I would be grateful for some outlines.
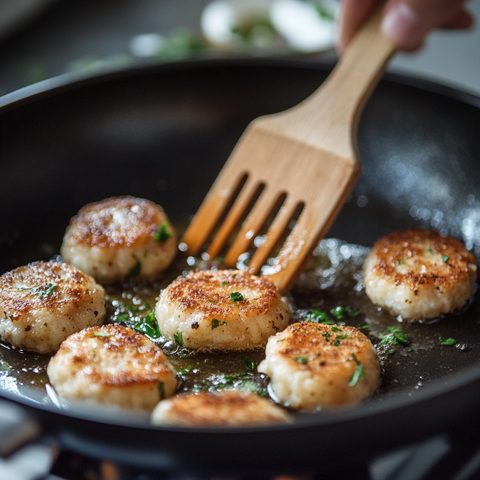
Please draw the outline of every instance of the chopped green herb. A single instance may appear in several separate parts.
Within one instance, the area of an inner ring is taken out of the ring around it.
[[[162,400],[166,398],[165,389],[165,385],[163,381],[159,382],[159,386],[160,398]]]
[[[92,332],[92,335],[98,337],[111,337],[111,334],[104,332],[100,331],[99,331]]]
[[[227,325],[227,322],[225,321],[221,322],[220,320],[214,318],[211,322],[211,328],[212,330],[220,326],[221,325]]]
[[[430,248],[426,251],[430,254],[433,255],[434,252],[432,248]]]
[[[409,342],[409,338],[407,334],[403,333],[403,331],[399,328],[391,326],[387,326],[387,332],[389,333],[384,334],[380,334],[381,342],[380,340],[379,345],[393,345],[391,346],[400,345],[407,345]]]
[[[450,346],[455,344],[457,343],[455,339],[451,338],[445,338],[440,335],[438,335],[438,340],[440,345]]]
[[[338,306],[333,309],[329,312],[333,315],[338,319],[341,320],[345,319],[346,315],[346,312],[344,307]]]
[[[360,313],[360,311],[356,310],[349,306],[346,306],[345,309],[346,313],[351,317],[355,317],[359,315]]]
[[[339,346],[340,344],[340,340],[344,339],[348,337],[348,334],[345,334],[341,335],[337,335],[333,344],[335,346]]]
[[[125,280],[128,281],[132,278],[138,276],[141,270],[142,266],[141,262],[135,257],[134,257],[136,261],[134,265],[130,268],[129,272],[128,272]]]
[[[146,315],[144,319],[134,325],[134,330],[138,332],[142,333],[146,335],[152,339],[159,339],[162,335],[160,329],[156,320],[154,312],[150,312],[150,313]]]
[[[178,333],[174,334],[174,339],[177,344],[182,347],[184,347],[183,340],[183,332],[176,332]]]
[[[40,296],[41,300],[45,296],[51,295],[58,287],[59,286],[49,283],[45,291],[40,294]]]
[[[449,260],[449,256],[446,256],[440,255],[441,260],[445,263],[447,263]]]
[[[357,384],[359,380],[364,378],[364,367],[361,365],[357,365],[356,369],[354,373],[350,379],[348,383],[348,385],[352,387],[356,385]]]
[[[239,292],[232,292],[230,295],[231,300],[234,302],[236,302],[244,300],[244,296]]]
[[[245,367],[248,370],[253,370],[256,368],[257,364],[257,363],[253,361],[242,355],[241,354],[241,359],[243,360]]]
[[[39,294],[39,298],[42,299],[46,296],[51,295],[58,287],[58,286],[51,283],[48,284],[48,285],[40,287],[15,287],[20,291],[24,290],[28,290],[33,293],[35,294]]]
[[[2,360],[0,360],[0,370],[7,371],[9,371],[11,369],[10,365],[6,362]]]
[[[368,330],[370,329],[370,325],[366,324],[364,325],[359,325],[357,328],[360,330]]]
[[[360,363],[355,354],[353,352],[352,355],[351,354],[350,360],[354,361],[357,365],[360,365]]]
[[[183,375],[187,375],[191,373],[193,368],[190,364],[189,366],[183,369],[178,369],[177,372]]]
[[[314,309],[309,313],[306,319],[306,321],[315,323],[332,324],[333,324],[333,321],[331,320],[326,312],[317,310]]]
[[[154,240],[163,243],[173,236],[173,235],[169,230],[169,226],[167,221],[164,221],[159,227],[159,229],[155,232],[154,236]]]
[[[116,316],[115,321],[122,322],[123,322],[129,318],[129,314],[125,312],[126,313],[122,313]]]
[[[337,332],[342,332],[342,329],[339,328],[335,326],[332,326],[331,329],[332,331]]]
[[[293,361],[303,364],[307,364],[309,360],[307,357],[296,357],[292,359],[295,360]]]
[[[331,335],[329,332],[324,332],[326,333],[323,333],[324,338],[325,336],[325,341],[328,342]]]
[[[225,281],[221,283],[222,288],[223,287],[227,286],[228,282]]]

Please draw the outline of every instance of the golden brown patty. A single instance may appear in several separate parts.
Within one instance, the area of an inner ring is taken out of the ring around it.
[[[282,330],[287,326],[290,318],[290,311],[288,305],[280,296],[275,286],[268,280],[237,270],[225,270],[221,271],[195,271],[177,279],[162,292],[156,306],[156,317],[163,336],[173,339],[181,335],[184,346],[188,348],[207,350],[217,349],[222,350],[238,350],[255,348],[264,345],[270,335]]]
[[[285,411],[268,400],[252,393],[231,390],[214,393],[206,392],[192,393],[175,397],[159,403],[152,415],[152,423],[162,425],[191,426],[249,426],[265,424],[283,423],[289,421],[289,416]]]
[[[0,277],[0,338],[16,347],[43,353],[55,352],[63,340],[73,333],[77,332],[89,326],[100,325],[105,314],[105,293],[103,287],[97,284],[92,277],[65,263],[39,261],[18,268],[5,274]]]
[[[475,256],[459,241],[449,236],[443,236],[435,231],[420,229],[411,229],[390,234],[378,240],[374,245],[364,264],[364,279],[366,293],[373,302],[406,319],[430,319],[452,311],[465,305],[474,292],[477,268]]]
[[[174,394],[177,383],[174,369],[162,350],[145,337],[128,328],[117,325],[106,325],[101,327],[92,327],[70,336],[62,344],[58,352],[50,361],[47,371],[50,380],[60,397],[67,399],[82,399],[119,406],[151,409],[162,399]]]
[[[310,410],[322,407],[339,407],[357,403],[371,395],[380,385],[380,365],[376,351],[368,338],[356,328],[347,326],[329,325],[306,322],[300,322],[289,326],[286,330],[270,338],[266,348],[266,359],[258,366],[258,371],[266,374],[270,377],[273,390],[282,404],[297,409]]]
[[[176,253],[176,234],[167,216],[161,207],[148,200],[127,196],[123,197],[114,197],[98,202],[86,205],[71,220],[63,241],[61,253],[65,260],[92,275],[99,281],[107,283],[124,281],[133,277],[153,279],[170,264]]]

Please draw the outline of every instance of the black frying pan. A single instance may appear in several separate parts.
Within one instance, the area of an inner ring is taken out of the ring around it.
[[[113,195],[129,194],[147,198],[162,204],[171,217],[181,221],[195,211],[247,123],[259,115],[283,110],[301,101],[326,78],[328,67],[284,60],[228,60],[179,63],[115,73],[68,83],[62,78],[31,87],[0,99],[0,226],[0,272],[57,253],[69,218],[84,204]],[[477,296],[466,313],[441,320],[442,334],[464,340],[464,350],[435,348],[418,354],[408,366],[386,374],[386,382],[399,379],[402,387],[346,412],[299,415],[293,425],[242,429],[208,429],[154,428],[142,419],[80,407],[63,410],[52,405],[42,392],[18,384],[13,391],[3,384],[0,396],[21,405],[40,422],[45,436],[86,455],[178,474],[242,476],[313,473],[353,472],[354,478],[362,478],[363,467],[374,456],[442,432],[456,438],[465,428],[478,428],[480,392],[480,308]],[[328,236],[369,246],[382,234],[412,226],[430,226],[464,239],[480,255],[480,193],[479,152],[480,99],[433,84],[390,75],[377,88],[365,110],[359,126],[359,142],[364,174]],[[428,331],[429,325],[412,327]],[[303,292],[295,293],[301,303]]]

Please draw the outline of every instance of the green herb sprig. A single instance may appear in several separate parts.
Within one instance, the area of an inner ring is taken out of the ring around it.
[[[438,335],[438,340],[440,345],[449,346],[455,345],[458,342],[453,338],[446,338],[440,335]]]
[[[230,292],[230,297],[233,302],[237,302],[242,301],[244,300],[244,296],[239,292],[232,292],[231,294]]]
[[[169,231],[169,225],[167,221],[164,221],[159,227],[157,231],[155,232],[154,236],[154,240],[159,242],[164,243],[173,236],[173,233]]]

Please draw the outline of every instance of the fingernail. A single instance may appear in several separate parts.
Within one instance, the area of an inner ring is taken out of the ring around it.
[[[423,32],[422,31],[421,19],[411,8],[408,4],[401,2],[392,7],[387,13],[382,22],[381,28],[383,35],[390,39],[400,46],[413,43],[420,38]]]

